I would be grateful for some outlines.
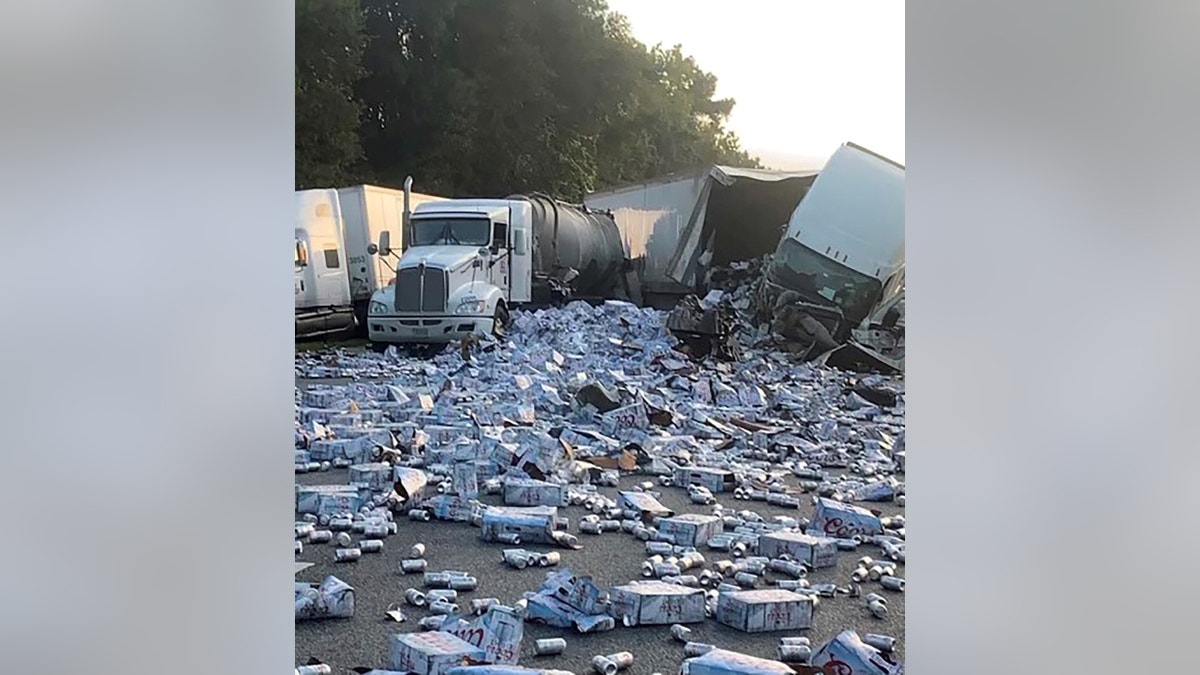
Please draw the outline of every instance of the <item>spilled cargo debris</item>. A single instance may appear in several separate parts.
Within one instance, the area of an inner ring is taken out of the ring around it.
[[[395,582],[365,590],[358,576],[346,576],[373,598],[369,615],[348,619],[390,629],[387,652],[368,657],[393,671],[491,675],[628,670],[620,651],[575,648],[572,633],[657,631],[683,648],[667,667],[634,649],[629,656],[664,673],[683,666],[686,672],[794,672],[817,664],[815,644],[786,644],[771,636],[785,630],[825,637],[846,626],[871,637],[860,642],[899,662],[903,640],[882,640],[903,617],[904,500],[904,386],[902,377],[839,371],[776,350],[758,327],[738,327],[738,360],[683,353],[662,312],[612,302],[515,313],[506,339],[464,361],[456,349],[422,360],[392,353],[364,356],[349,350],[297,357],[297,375],[346,376],[346,384],[318,384],[296,392],[296,560],[349,573],[384,564]],[[770,644],[732,651],[711,645],[702,627],[708,620],[735,628],[751,645],[762,634]],[[748,290],[729,289],[696,302],[706,312],[723,302],[738,312],[752,312]],[[628,576],[593,567],[598,553],[637,560]],[[437,532],[472,532],[469,545],[486,554],[447,548]],[[854,607],[851,626],[830,625],[825,602]],[[523,581],[523,593],[502,592],[493,584],[496,574]],[[334,568],[338,549],[359,551],[357,558]],[[297,605],[318,585],[297,583]],[[307,634],[298,608],[297,644]],[[536,638],[521,647],[526,622]],[[540,666],[521,666],[522,652]]]

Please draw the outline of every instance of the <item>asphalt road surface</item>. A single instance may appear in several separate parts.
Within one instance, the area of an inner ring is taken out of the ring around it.
[[[356,613],[353,618],[298,622],[295,627],[296,661],[302,665],[312,656],[332,666],[336,674],[356,666],[386,668],[389,635],[414,631],[427,610],[405,606],[406,621],[397,624],[384,616],[389,604],[402,602],[405,588],[424,589],[421,574],[402,575],[398,563],[415,543],[425,543],[430,571],[452,569],[468,571],[480,579],[477,591],[460,594],[459,605],[466,608],[472,598],[494,597],[511,606],[524,592],[537,590],[547,571],[568,568],[580,575],[589,575],[604,588],[642,579],[639,568],[645,559],[644,543],[625,533],[608,533],[596,536],[578,533],[578,519],[588,512],[581,507],[564,507],[558,512],[570,518],[570,530],[584,547],[579,551],[523,544],[529,550],[559,550],[563,562],[557,567],[514,570],[501,563],[502,544],[481,542],[478,529],[467,523],[436,522],[420,523],[398,517],[399,533],[386,539],[382,554],[364,554],[358,563],[334,563],[335,544],[305,546],[297,561],[316,564],[295,576],[298,581],[318,582],[331,573],[356,589]],[[676,673],[683,658],[682,644],[672,639],[668,626],[618,627],[611,631],[584,635],[572,630],[525,623],[520,666],[566,670],[579,674],[590,673],[592,656],[630,650],[636,658],[628,674]],[[813,628],[804,631],[748,634],[710,620],[690,626],[693,640],[761,657],[774,658],[780,636],[803,635],[811,639],[814,651],[843,629],[890,635],[897,639],[896,657],[903,659],[904,621],[904,594],[885,590],[876,581],[862,583],[862,595],[876,592],[888,598],[889,615],[883,620],[871,617],[863,597],[822,598],[814,613]],[[861,546],[858,551],[840,553],[838,567],[812,571],[808,577],[813,583],[831,581],[846,587],[857,560],[864,555],[884,558],[877,546]],[[734,500],[731,494],[719,494],[718,499],[729,510],[751,509],[766,518],[777,515],[812,516],[813,505],[806,495],[799,510],[776,507],[763,502]],[[710,513],[712,508],[691,504],[684,489],[656,487],[661,503],[679,513]],[[538,657],[532,652],[535,638],[565,637],[568,647],[563,655]],[[343,470],[297,475],[298,484],[346,484],[349,472]],[[700,547],[709,567],[729,555]],[[889,516],[904,512],[892,502],[870,505]],[[651,476],[623,476],[620,489],[628,489]],[[600,488],[601,493],[615,499],[619,488]],[[500,496],[481,496],[484,503],[501,504]],[[904,565],[899,566],[898,576],[904,576]]]

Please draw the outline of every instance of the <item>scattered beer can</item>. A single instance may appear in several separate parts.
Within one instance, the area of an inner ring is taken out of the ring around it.
[[[592,665],[595,672],[599,675],[615,675],[618,670],[617,664],[603,655],[595,655],[592,660]]]
[[[332,530],[315,530],[308,535],[308,542],[312,544],[331,543],[334,537]]]
[[[404,595],[406,602],[412,606],[419,607],[425,606],[427,603],[426,595],[420,590],[414,588],[410,588],[406,590]]]
[[[878,634],[872,634],[868,633],[863,636],[863,642],[884,652],[890,652],[894,650],[896,642],[894,637]]]
[[[672,636],[677,640],[684,643],[688,643],[692,634],[692,630],[689,628],[681,624],[673,624],[670,629]]]
[[[352,537],[346,532],[341,532],[336,536],[336,541],[339,546],[343,548],[347,548],[351,546],[352,542]]]
[[[561,654],[566,650],[567,644],[565,639],[561,638],[549,638],[547,639],[539,639],[534,642],[535,654],[539,656],[556,655]]]
[[[709,652],[716,648],[714,645],[703,643],[693,642],[689,642],[684,645],[684,654],[688,657],[695,657],[700,656]]]
[[[296,675],[332,675],[333,671],[330,665],[324,664],[312,664],[297,667],[295,671]]]
[[[410,520],[426,522],[431,521],[431,515],[428,510],[420,509],[416,509],[409,511],[408,516]]]
[[[359,560],[362,555],[361,549],[355,548],[340,548],[335,551],[335,558],[336,562],[350,562]]]
[[[379,553],[383,551],[384,541],[376,539],[372,539],[370,540],[364,540],[359,543],[360,550],[364,553]]]
[[[884,589],[901,592],[905,590],[905,581],[903,578],[892,576],[885,576],[880,579],[880,582]]]
[[[425,572],[427,565],[427,561],[423,559],[402,559],[400,565],[402,573],[407,574]]]
[[[459,591],[472,591],[476,589],[478,585],[478,580],[472,576],[452,576],[449,583],[450,588]]]
[[[810,646],[806,645],[786,645],[782,644],[777,647],[778,661],[785,663],[808,663],[812,656],[812,650]]]
[[[458,591],[453,589],[432,589],[425,592],[426,599],[430,603],[439,600],[449,601],[452,602],[458,600]]]
[[[417,543],[412,546],[409,553],[409,558],[415,559],[424,557],[426,552],[426,546],[422,543]]]
[[[625,670],[632,666],[634,661],[634,657],[632,653],[627,651],[622,651],[605,656],[608,659],[617,665],[618,670]]]

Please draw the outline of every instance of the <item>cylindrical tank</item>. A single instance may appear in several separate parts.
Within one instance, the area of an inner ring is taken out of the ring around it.
[[[511,196],[526,201],[532,205],[533,268],[535,273],[558,276],[569,267],[579,273],[569,284],[576,294],[587,296],[606,296],[620,284],[619,275],[625,256],[618,228],[610,215],[600,212],[586,212],[577,207],[541,194]]]

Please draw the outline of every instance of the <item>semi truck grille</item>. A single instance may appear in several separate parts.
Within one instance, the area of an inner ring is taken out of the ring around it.
[[[395,311],[400,312],[444,312],[446,299],[446,272],[440,269],[424,268],[424,279],[421,268],[407,268],[399,270],[396,280],[395,295]]]

